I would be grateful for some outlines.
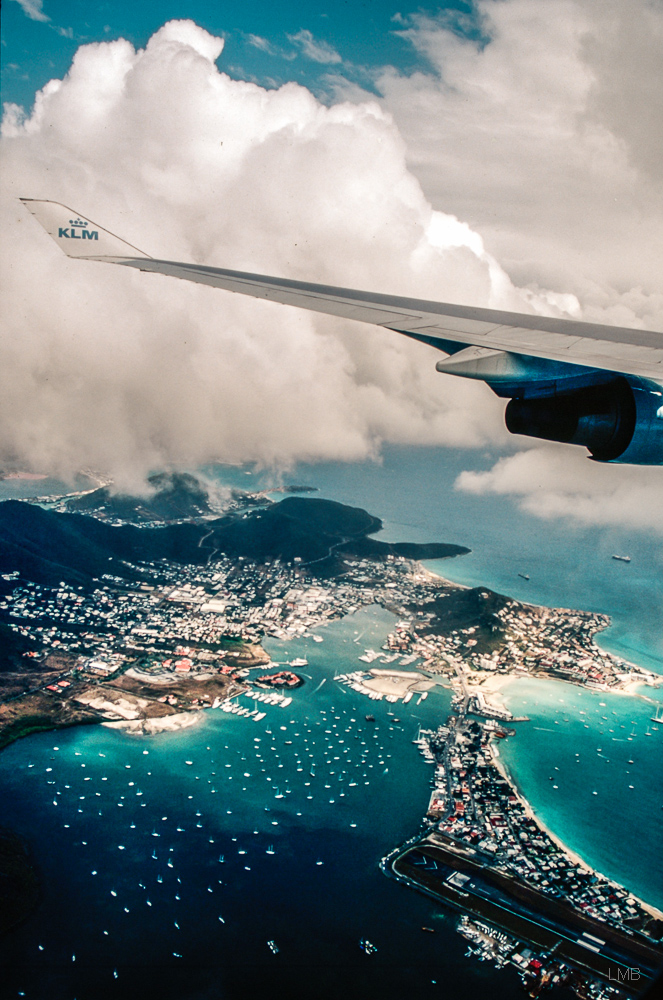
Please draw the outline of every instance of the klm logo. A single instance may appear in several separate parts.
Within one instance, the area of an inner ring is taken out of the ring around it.
[[[98,240],[98,231],[92,231],[87,229],[88,223],[80,219],[70,220],[70,229],[59,227],[58,232],[58,238]]]

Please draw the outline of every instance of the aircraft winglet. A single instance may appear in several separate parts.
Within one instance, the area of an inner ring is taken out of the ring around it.
[[[151,259],[148,255],[62,204],[52,201],[21,198],[22,202],[66,255],[75,258],[118,262],[136,258]]]

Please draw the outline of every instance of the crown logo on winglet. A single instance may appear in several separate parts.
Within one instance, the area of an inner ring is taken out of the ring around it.
[[[88,227],[88,222],[84,220],[78,219],[69,220],[69,225],[73,227],[84,228]]]

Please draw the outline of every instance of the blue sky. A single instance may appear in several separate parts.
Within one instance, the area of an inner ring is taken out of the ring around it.
[[[235,78],[253,80],[267,86],[276,86],[293,79],[320,93],[328,73],[339,73],[371,90],[371,70],[389,64],[407,73],[423,66],[421,57],[399,33],[407,23],[408,13],[423,10],[432,16],[463,14],[463,30],[471,31],[470,5],[462,0],[452,0],[446,4],[420,7],[416,3],[403,5],[396,0],[339,0],[333,4],[304,0],[282,0],[277,4],[263,0],[244,0],[240,3],[217,0],[128,0],[92,3],[87,0],[8,0],[3,6],[2,29],[2,100],[30,108],[36,91],[52,78],[63,78],[79,45],[124,37],[140,48],[163,23],[174,18],[190,18],[213,34],[224,37],[227,43],[219,66]]]

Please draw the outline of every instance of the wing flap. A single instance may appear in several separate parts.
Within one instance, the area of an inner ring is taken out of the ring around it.
[[[422,326],[417,326],[413,323],[409,326],[409,331],[443,339],[448,339],[451,333],[457,334],[459,339],[470,340],[479,337],[485,337],[502,328],[499,324],[476,320],[471,320],[454,317],[443,323],[430,324],[431,316],[422,316]]]

